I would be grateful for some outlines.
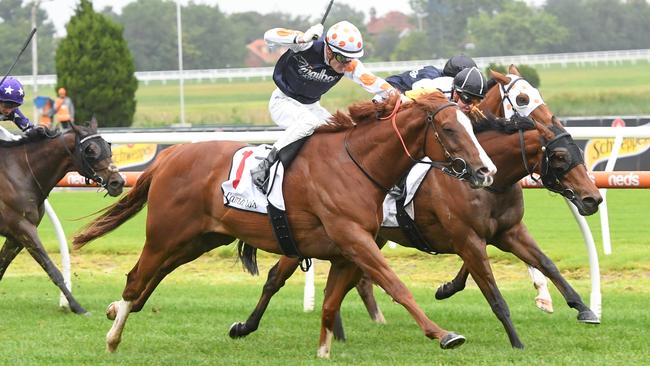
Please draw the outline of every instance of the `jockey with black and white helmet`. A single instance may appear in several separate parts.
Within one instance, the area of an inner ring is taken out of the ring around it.
[[[469,114],[473,106],[479,103],[485,96],[487,88],[487,83],[486,79],[477,67],[470,67],[459,72],[453,79],[453,90],[451,100],[457,103],[459,107],[465,114]]]
[[[374,75],[366,69],[359,59],[364,53],[362,36],[357,27],[347,21],[341,21],[329,28],[325,37],[322,37],[323,25],[319,24],[313,26],[303,33],[298,31],[281,28],[274,28],[265,33],[264,38],[268,46],[284,46],[289,48],[279,59],[274,69],[273,78],[277,88],[272,94],[269,104],[269,109],[272,120],[278,125],[286,129],[285,134],[276,141],[268,157],[251,171],[253,182],[262,192],[266,191],[270,166],[278,159],[278,151],[294,142],[312,134],[316,128],[326,123],[332,115],[318,103],[322,96],[345,76],[349,78],[369,92],[385,98],[391,93],[399,92],[383,79]]]
[[[452,99],[453,78],[463,69],[469,67],[476,67],[476,64],[470,57],[462,55],[457,55],[450,58],[445,64],[442,70],[432,66],[426,66],[400,74],[389,76],[386,79],[390,84],[404,93],[408,91],[422,89],[438,89],[444,93],[448,99]]]
[[[33,126],[32,122],[20,111],[19,107],[23,104],[24,98],[24,91],[21,83],[16,79],[12,77],[7,77],[0,85],[0,121],[8,120],[13,122],[23,132],[32,128]],[[0,139],[5,140],[16,140],[18,137],[12,134],[1,126],[0,127]]]

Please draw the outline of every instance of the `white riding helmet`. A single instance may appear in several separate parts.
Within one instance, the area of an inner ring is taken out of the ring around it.
[[[342,21],[335,24],[328,29],[326,36],[326,41],[335,53],[338,53],[351,58],[358,58],[362,57],[364,53],[362,36],[357,27],[348,21]]]

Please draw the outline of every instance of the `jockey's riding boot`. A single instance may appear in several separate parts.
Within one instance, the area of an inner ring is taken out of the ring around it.
[[[251,170],[251,175],[253,183],[259,190],[265,194],[267,193],[268,184],[269,180],[269,171],[271,166],[277,161],[278,157],[278,150],[275,148],[273,148],[265,159],[261,161],[259,165]]]

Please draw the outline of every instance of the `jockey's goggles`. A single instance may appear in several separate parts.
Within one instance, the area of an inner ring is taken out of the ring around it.
[[[0,101],[0,106],[7,109],[15,109],[19,107],[21,105],[14,102],[6,101]]]
[[[473,103],[474,102],[479,103],[482,99],[482,98],[472,95],[465,93],[459,93],[459,97],[461,101],[465,104],[469,105]]]
[[[350,58],[338,53],[332,52],[334,57],[336,60],[338,62],[342,64],[346,64],[350,63],[353,59],[354,58]]]

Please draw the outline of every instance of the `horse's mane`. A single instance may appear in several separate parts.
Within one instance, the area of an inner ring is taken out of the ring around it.
[[[528,118],[524,117],[513,117],[512,119],[498,118],[491,114],[487,114],[484,118],[474,122],[473,125],[474,133],[477,134],[488,131],[495,131],[507,134],[511,134],[521,130],[519,129],[526,131],[535,129],[535,122]]]
[[[27,144],[57,137],[61,134],[61,130],[51,130],[47,128],[42,126],[38,126],[29,130],[19,139],[14,141],[10,141],[0,140],[0,147],[10,147],[21,146]]]

